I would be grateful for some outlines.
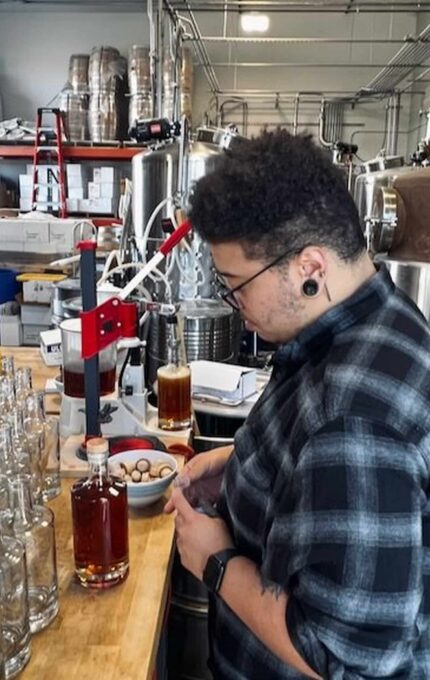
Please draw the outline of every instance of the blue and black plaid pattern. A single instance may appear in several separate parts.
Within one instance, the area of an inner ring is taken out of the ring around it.
[[[235,451],[227,467],[218,508],[230,528],[239,551],[259,565],[264,587],[289,593],[286,621],[293,643],[305,660],[324,678],[348,680],[383,678],[423,680],[430,677],[430,504],[429,500],[430,458],[430,332],[427,323],[413,303],[394,286],[386,269],[382,269],[344,303],[334,307],[276,353],[271,381],[235,439]],[[211,663],[215,678],[256,680],[304,678],[280,661],[247,629],[222,600],[215,598],[210,605]]]

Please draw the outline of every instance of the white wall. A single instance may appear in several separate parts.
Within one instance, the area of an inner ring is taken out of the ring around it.
[[[145,12],[46,11],[25,8],[15,11],[0,11],[0,91],[3,101],[3,117],[20,117],[33,120],[37,106],[46,105],[60,91],[66,81],[69,55],[76,52],[89,52],[94,45],[114,45],[125,55],[132,44],[148,44],[148,26]],[[229,62],[230,67],[215,67],[222,88],[243,88],[297,91],[355,91],[367,84],[380,69],[376,65],[385,63],[400,49],[400,44],[394,45],[323,45],[311,42],[304,46],[278,45],[236,45],[207,43],[210,56],[214,62]],[[272,14],[270,35],[279,36],[364,38],[403,38],[405,34],[417,32],[417,16],[411,13],[398,15],[380,14],[345,15],[341,14]],[[374,157],[382,144],[385,111],[383,102],[359,105],[345,114],[344,141],[352,137],[359,145],[359,155],[363,158]],[[275,97],[264,101],[249,100],[249,132],[256,133],[265,123],[292,125],[293,111],[292,102],[282,98],[277,109]],[[416,122],[416,110],[422,103],[417,95],[413,98],[414,108],[410,111],[410,97],[403,97],[399,143],[399,152],[407,151],[407,141],[414,142],[410,129]],[[195,68],[194,123],[199,124],[208,108],[210,93],[201,68]],[[369,64],[360,68],[306,67],[266,67],[250,68],[234,66],[239,61],[272,61],[331,64]],[[223,28],[223,17],[218,14],[197,14],[203,35],[221,35]],[[300,122],[315,134],[319,108],[316,97],[314,103],[300,105]],[[226,32],[235,35],[240,34],[236,16],[230,14]],[[421,25],[429,18],[420,16]],[[234,116],[240,123],[240,114]]]

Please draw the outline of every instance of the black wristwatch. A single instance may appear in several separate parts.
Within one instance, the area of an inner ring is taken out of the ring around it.
[[[209,557],[203,573],[203,581],[211,593],[217,594],[219,592],[225,572],[228,561],[240,553],[234,548],[229,548],[214,554]]]

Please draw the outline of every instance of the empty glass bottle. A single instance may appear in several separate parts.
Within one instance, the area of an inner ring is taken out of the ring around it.
[[[40,465],[42,488],[42,497],[45,501],[53,498],[61,492],[60,465],[59,437],[58,428],[58,419],[46,415],[44,399],[44,391],[30,390],[27,395],[25,403],[25,409],[24,428],[28,437],[38,434],[40,437]]]
[[[11,426],[12,446],[17,472],[31,475],[31,488],[34,502],[39,502],[42,497],[42,473],[41,458],[43,442],[43,431],[25,432],[24,427],[24,417],[23,409],[17,407],[9,413],[9,422]]]
[[[2,424],[0,427],[0,473],[5,475],[9,478],[17,472],[17,468],[12,446],[12,427],[8,424]]]
[[[19,673],[29,660],[31,651],[31,640],[29,623],[28,587],[25,551],[23,543],[15,538],[4,535],[0,527],[0,599],[2,607],[1,628],[2,651],[4,656],[5,673],[8,680],[15,677]],[[2,673],[2,663],[0,660],[0,680],[4,677]]]
[[[29,605],[30,632],[34,633],[43,629],[51,622],[58,612],[59,606],[56,561],[54,518],[52,511],[44,506],[33,505],[29,475],[18,474],[11,482],[12,504],[14,516],[13,525],[15,536],[22,541],[26,550]]]
[[[101,438],[95,438],[87,441],[87,455],[89,467],[88,478],[81,479],[74,484],[71,491],[75,569],[76,575],[83,586],[93,588],[108,588],[121,582],[127,577],[129,568],[128,543],[128,525],[127,486],[125,482],[109,475],[107,463],[108,455],[108,442]]]
[[[30,367],[20,367],[15,370],[14,380],[15,386],[15,392],[16,400],[20,405],[24,405],[27,394],[29,393],[32,387],[32,371]]]

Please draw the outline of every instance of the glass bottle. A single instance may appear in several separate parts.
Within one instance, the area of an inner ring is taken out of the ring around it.
[[[85,588],[108,588],[121,582],[127,577],[129,569],[127,487],[125,482],[111,476],[108,470],[108,442],[102,438],[93,438],[87,442],[87,455],[89,467],[88,477],[78,481],[72,486],[71,495],[75,568],[75,572],[79,581]]]
[[[168,328],[168,361],[167,365],[160,367],[157,372],[158,396],[158,424],[161,429],[170,430],[187,429],[191,424],[191,375],[189,367],[185,364],[185,357],[182,356],[180,339],[178,331],[177,316],[167,318]]]
[[[14,360],[13,356],[9,355],[1,355],[0,371],[0,375],[4,377],[9,377],[13,379],[15,370],[14,367]]]
[[[1,623],[1,632],[2,650],[4,658],[5,673],[8,680],[15,677],[24,667],[30,658],[31,648],[31,640],[29,622],[29,610],[28,595],[27,572],[25,550],[23,543],[14,537],[5,536],[0,528],[0,599],[2,612]],[[4,677],[1,672],[2,664],[0,660],[0,680]]]
[[[0,427],[0,472],[9,478],[17,472],[17,467],[12,446],[12,430],[9,423],[3,423]]]
[[[30,632],[35,633],[44,629],[55,617],[59,610],[55,541],[54,516],[51,510],[43,506],[33,504],[29,476],[20,474],[11,481],[12,505],[14,516],[13,525],[15,536],[24,543],[26,551],[28,587]]]
[[[18,474],[19,473],[29,474],[31,478],[31,488],[33,496],[33,500],[37,502],[41,501],[42,487],[42,476],[41,461],[42,441],[41,436],[38,432],[30,433],[26,433],[24,429],[24,416],[23,409],[18,407],[9,413],[9,422],[11,426],[12,444],[12,448]]]
[[[24,429],[28,437],[35,435],[40,435],[40,448],[41,452],[40,463],[42,482],[42,497],[44,501],[50,500],[58,495],[61,491],[60,466],[59,436],[58,429],[58,419],[50,416],[46,415],[44,399],[44,391],[30,390],[27,395],[25,402],[25,408]]]
[[[15,370],[14,382],[15,384],[15,390],[16,400],[18,404],[22,405],[25,403],[25,399],[27,395],[30,391],[32,387],[32,369],[29,367],[20,367]]]

